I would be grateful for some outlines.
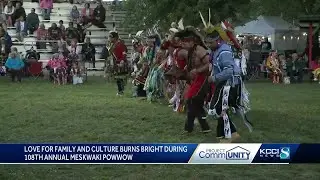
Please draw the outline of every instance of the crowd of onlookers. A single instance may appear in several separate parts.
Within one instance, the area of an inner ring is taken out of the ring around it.
[[[23,57],[17,56],[21,53],[12,51],[12,39],[7,30],[8,27],[16,26],[16,39],[22,42],[27,35],[34,35],[37,39],[36,44],[37,50],[46,50],[48,41],[51,47],[53,55],[48,64],[47,68],[51,73],[53,81],[59,84],[63,84],[68,81],[79,82],[83,82],[76,78],[64,78],[72,75],[79,74],[83,69],[84,66],[82,62],[83,59],[92,62],[94,69],[95,67],[95,58],[96,50],[94,45],[90,42],[90,38],[86,38],[87,28],[93,25],[99,28],[107,28],[104,24],[106,16],[106,10],[101,1],[96,1],[97,5],[95,8],[91,8],[89,3],[85,3],[83,9],[79,10],[74,5],[70,11],[69,18],[70,20],[67,28],[65,28],[64,23],[61,19],[58,23],[52,23],[51,27],[46,28],[44,24],[40,22],[39,17],[34,8],[32,8],[30,13],[27,16],[21,2],[8,1],[1,4],[4,6],[0,24],[0,35],[1,59],[3,63],[7,58],[6,66],[9,71],[15,72],[16,71],[9,67],[16,59],[16,63],[22,61]],[[53,5],[53,0],[40,0],[39,2],[42,13],[43,20],[50,20],[50,14],[52,13]],[[105,46],[104,49],[103,59],[107,56],[107,51]],[[28,59],[24,59],[24,64],[27,64]],[[84,1],[74,1],[73,3],[80,3]],[[19,77],[19,73],[12,73],[14,74]]]
[[[287,84],[292,83],[299,83],[303,82],[304,76],[307,75],[314,81],[318,81],[320,72],[316,70],[320,67],[320,58],[313,60],[310,67],[307,56],[307,50],[304,52],[299,54],[296,50],[286,51],[282,53],[276,51],[272,49],[272,46],[268,39],[260,40],[256,37],[250,45],[244,45],[245,49],[243,53],[244,53],[247,60],[248,65],[247,73],[248,71],[248,79],[255,73],[260,74],[262,71],[266,78],[271,78],[274,84],[283,83]]]
[[[308,62],[305,58],[300,56],[299,54],[295,52],[286,56],[285,54],[279,54],[273,51],[272,51],[269,56],[266,60],[265,64],[270,76],[275,84],[283,82],[284,83],[291,83],[295,82],[300,83],[302,82],[305,71],[305,70],[308,66]]]

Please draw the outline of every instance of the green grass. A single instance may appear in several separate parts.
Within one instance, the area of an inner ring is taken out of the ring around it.
[[[198,126],[193,136],[181,135],[185,118],[184,115],[174,113],[166,105],[156,104],[150,104],[141,100],[130,98],[128,88],[126,97],[115,97],[116,89],[115,84],[109,84],[100,79],[92,79],[86,84],[80,87],[70,85],[58,87],[41,80],[24,80],[21,84],[9,82],[7,78],[0,77],[0,143],[63,142],[89,142],[93,143],[126,142],[138,143],[147,142],[151,143],[158,142],[178,143],[182,142],[199,143],[205,142],[210,143],[215,143],[215,132],[205,135],[198,133]],[[216,179],[220,180],[239,179],[318,179],[320,175],[319,165],[188,165],[0,165],[0,179],[5,180],[9,179],[18,180],[52,179],[56,180],[77,179],[163,179]],[[252,110],[249,115],[254,124],[255,131],[250,134],[238,119],[236,122],[240,128],[239,132],[242,136],[242,142],[258,143],[299,142],[311,143],[319,141],[319,110],[320,88],[319,84],[273,85],[269,83],[251,83],[246,85],[251,92]],[[211,126],[215,130],[216,121],[210,121]]]

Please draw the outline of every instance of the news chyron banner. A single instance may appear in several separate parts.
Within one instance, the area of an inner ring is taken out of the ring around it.
[[[320,144],[0,144],[0,164],[278,164],[301,163],[320,163]]]

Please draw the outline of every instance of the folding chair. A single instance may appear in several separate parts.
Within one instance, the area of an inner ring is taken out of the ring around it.
[[[37,79],[42,75],[43,71],[42,73],[43,69],[42,67],[43,63],[41,62],[30,62],[30,65],[27,70],[28,71],[28,75],[29,74],[35,79]]]

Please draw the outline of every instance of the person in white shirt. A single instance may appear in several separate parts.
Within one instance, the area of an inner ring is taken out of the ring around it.
[[[11,1],[9,1],[7,5],[5,7],[3,13],[5,16],[5,18],[9,27],[12,27],[13,26],[12,21],[12,16],[15,11],[15,7],[13,6]]]

